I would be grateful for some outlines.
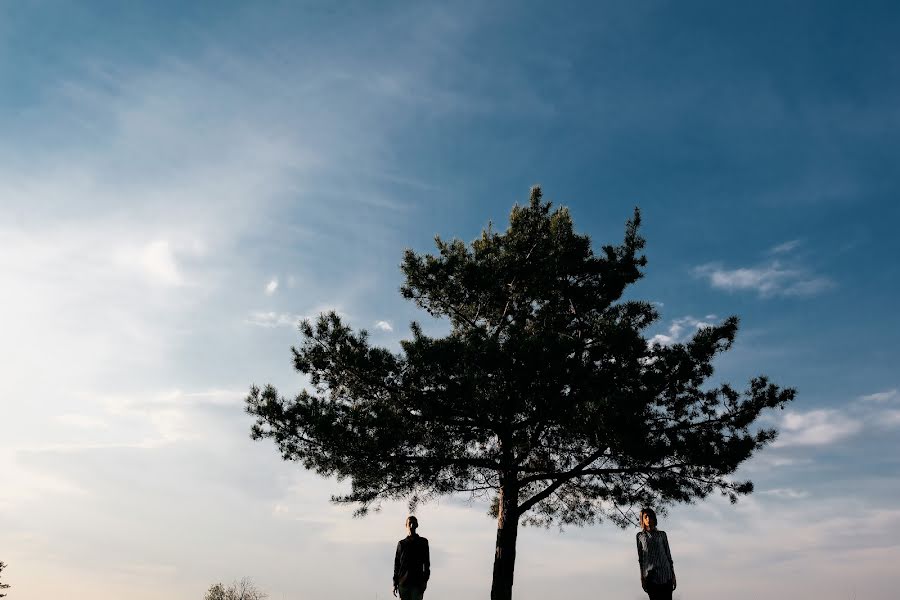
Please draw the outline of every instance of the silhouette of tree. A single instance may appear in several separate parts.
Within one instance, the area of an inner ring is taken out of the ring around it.
[[[736,316],[697,331],[690,341],[665,346],[650,343],[641,333],[660,317],[651,303],[621,299],[625,288],[644,275],[639,211],[628,221],[622,245],[607,245],[595,256],[588,236],[575,234],[569,211],[542,201],[541,189],[534,187],[527,207],[514,206],[507,231],[497,234],[490,225],[472,244],[436,239],[437,255],[420,255],[407,249],[401,268],[406,280],[400,292],[434,317],[449,319],[450,333],[443,337],[429,337],[416,322],[398,354],[370,344],[366,330],[355,333],[333,312],[301,324],[302,344],[292,350],[295,369],[309,378],[310,386],[292,399],[281,397],[273,386],[252,387],[245,408],[256,418],[251,437],[274,439],[284,460],[294,460],[322,475],[351,479],[351,491],[333,501],[357,504],[357,515],[386,499],[408,499],[413,510],[417,502],[456,492],[489,495],[497,527],[491,599],[511,599],[518,524],[585,524],[608,519],[621,526],[636,522],[635,507],[693,501],[718,491],[734,500],[752,491],[752,483],[731,479],[738,466],[775,437],[775,430],[753,426],[763,409],[784,406],[796,393],[757,376],[742,393],[728,384],[708,386],[714,358],[731,347],[739,326]]]
[[[0,583],[0,590],[8,589],[10,586],[9,584],[5,584],[1,582]],[[0,561],[0,573],[2,573],[3,569],[7,566],[4,562]],[[2,593],[0,593],[0,598],[4,597],[8,594]]]
[[[221,583],[217,583],[211,586],[205,595],[204,600],[264,600],[268,598],[268,594],[258,589],[250,578],[245,577],[239,581],[233,582],[230,586],[225,586]]]

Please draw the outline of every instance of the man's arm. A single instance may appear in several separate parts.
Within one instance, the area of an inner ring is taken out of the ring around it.
[[[424,581],[426,584],[430,577],[430,552],[427,538],[424,541],[424,554],[423,558],[424,574]]]
[[[398,542],[395,554],[394,566],[393,575],[393,585],[395,589],[398,585],[400,564],[402,551],[402,547],[400,542]]]

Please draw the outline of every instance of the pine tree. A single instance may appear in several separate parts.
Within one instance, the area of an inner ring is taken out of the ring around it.
[[[252,437],[273,439],[285,460],[294,460],[324,476],[349,478],[352,490],[334,501],[356,504],[359,515],[386,499],[406,499],[412,504],[450,493],[489,494],[497,531],[491,599],[511,599],[518,524],[587,524],[608,520],[623,527],[634,522],[636,506],[651,505],[660,508],[721,492],[733,501],[752,490],[752,483],[731,478],[740,464],[775,438],[775,430],[754,425],[764,409],[784,406],[796,393],[756,376],[742,392],[727,384],[709,386],[715,356],[731,348],[739,325],[736,316],[699,330],[689,341],[666,346],[649,343],[642,333],[660,317],[651,303],[621,299],[627,286],[641,278],[645,264],[638,209],[627,223],[623,242],[594,254],[589,237],[575,233],[569,211],[542,201],[540,188],[533,188],[528,206],[514,206],[506,232],[495,232],[490,226],[472,244],[436,238],[437,254],[424,256],[407,249],[401,267],[406,280],[400,292],[434,317],[450,320],[449,335],[430,338],[415,322],[399,353],[370,345],[366,330],[355,332],[334,312],[301,323],[302,345],[292,349],[295,369],[310,378],[311,386],[289,400],[271,386],[251,388],[246,410],[256,418]]]

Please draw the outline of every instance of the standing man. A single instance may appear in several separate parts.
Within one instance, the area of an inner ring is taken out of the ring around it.
[[[415,516],[409,516],[406,520],[407,537],[398,542],[395,556],[393,580],[393,595],[397,597],[398,591],[401,600],[422,600],[430,574],[430,560],[428,540],[416,533],[418,522]]]

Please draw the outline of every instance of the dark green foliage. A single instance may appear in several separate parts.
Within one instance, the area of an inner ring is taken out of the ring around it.
[[[451,331],[446,337],[428,337],[415,322],[399,354],[370,345],[365,331],[353,332],[334,312],[301,325],[303,343],[293,350],[295,369],[311,378],[311,386],[292,399],[282,398],[273,387],[251,388],[246,410],[257,419],[252,429],[253,438],[273,438],[286,460],[295,460],[323,475],[350,479],[351,492],[334,500],[356,504],[360,514],[384,499],[424,500],[453,492],[493,494],[496,513],[498,491],[517,500],[509,516],[535,524],[584,524],[608,518],[622,526],[632,521],[634,507],[692,501],[718,491],[734,499],[753,490],[751,484],[730,479],[739,465],[774,438],[775,430],[753,428],[762,409],[784,406],[795,394],[758,377],[743,392],[726,385],[707,387],[715,356],[731,347],[739,325],[736,317],[700,330],[688,343],[650,347],[643,333],[659,316],[650,303],[620,300],[626,287],[640,278],[645,263],[638,210],[627,224],[623,243],[594,254],[589,237],[575,233],[569,211],[542,201],[539,188],[533,188],[529,206],[513,208],[508,229],[501,234],[488,229],[472,244],[436,239],[437,255],[419,255],[407,249],[401,267],[407,281],[400,292],[434,317],[450,319]]]

